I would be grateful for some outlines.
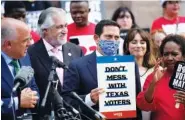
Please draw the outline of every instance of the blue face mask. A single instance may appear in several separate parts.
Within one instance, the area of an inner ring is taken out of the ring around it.
[[[119,44],[120,42],[116,40],[99,40],[99,46],[103,54],[104,55],[108,56],[112,56],[117,55],[117,51],[119,47]]]

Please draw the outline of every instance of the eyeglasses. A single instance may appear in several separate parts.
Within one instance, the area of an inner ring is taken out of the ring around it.
[[[121,19],[122,18],[127,18],[127,19],[132,17],[129,15],[120,15],[117,17]]]

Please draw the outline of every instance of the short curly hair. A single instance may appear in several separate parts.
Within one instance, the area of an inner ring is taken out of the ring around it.
[[[185,57],[185,38],[179,35],[169,34],[171,35],[166,36],[162,42],[162,43],[160,47],[160,52],[163,57],[164,50],[164,46],[165,46],[167,42],[173,42],[180,46],[181,52],[184,57]]]

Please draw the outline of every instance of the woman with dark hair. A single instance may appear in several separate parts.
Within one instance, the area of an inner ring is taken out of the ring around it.
[[[121,29],[128,29],[126,30],[133,28],[135,28],[137,26],[135,22],[135,18],[133,14],[129,9],[130,8],[124,7],[119,7],[114,13],[112,17],[112,20],[115,21],[120,25]]]
[[[130,8],[124,7],[120,7],[113,13],[112,20],[118,23],[120,27],[120,38],[121,36],[120,40],[119,53],[121,55],[123,55],[123,46],[122,46],[126,35],[127,35],[128,30],[132,29],[130,28],[135,28],[137,26],[135,22],[135,18],[133,14],[129,9]]]
[[[134,28],[129,31],[125,39],[123,47],[125,56],[126,55],[132,55],[134,56],[139,67],[140,79],[141,84],[141,88],[143,88],[143,85],[145,81],[147,76],[153,72],[153,68],[156,62],[155,55],[154,57],[153,50],[153,46],[152,41],[150,37],[150,34],[139,28]],[[150,120],[150,114],[151,113],[142,111],[142,116],[143,120]]]
[[[139,67],[139,71],[141,75],[140,74],[141,79],[148,71],[150,71],[149,69],[153,68],[156,62],[155,55],[154,57],[153,44],[150,35],[150,34],[139,28],[134,28],[129,31],[125,39],[123,47],[124,53],[126,55],[132,55],[134,56]],[[141,81],[141,85],[145,84],[144,83],[144,81]]]
[[[185,59],[185,40],[182,36],[178,35],[170,35],[166,37],[165,37],[160,47],[161,58],[156,64],[154,68],[154,72],[148,76],[144,84],[143,91],[142,93],[141,91],[137,97],[137,104],[140,109],[148,111],[152,111],[152,120],[185,120],[185,92],[175,90],[170,88],[169,86],[169,82],[174,71],[174,67],[177,61],[184,61]],[[163,63],[166,68],[166,69],[161,70],[160,68],[160,64]],[[175,108],[175,103],[181,103],[179,109]]]

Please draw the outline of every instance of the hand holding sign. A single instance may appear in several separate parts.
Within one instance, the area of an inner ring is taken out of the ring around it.
[[[91,99],[93,103],[97,104],[99,100],[99,94],[103,93],[104,92],[103,88],[94,88],[96,89],[92,89],[90,95]]]
[[[176,100],[176,104],[175,107],[178,108],[179,108],[180,103],[185,104],[185,62],[180,61],[176,63],[173,75],[172,75],[169,85],[172,89],[180,90],[173,96],[178,100]]]
[[[185,105],[185,92],[181,91],[177,91],[174,95],[174,96],[176,99],[176,103],[180,103]]]

